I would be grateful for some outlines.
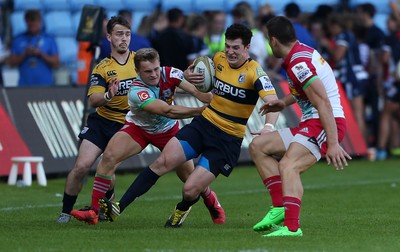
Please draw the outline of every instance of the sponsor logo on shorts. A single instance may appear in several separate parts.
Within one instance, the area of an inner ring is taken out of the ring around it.
[[[81,134],[85,134],[88,130],[89,128],[88,127],[84,127],[81,132]]]
[[[231,167],[229,164],[225,164],[224,167],[224,169],[228,171],[229,169],[230,171]]]

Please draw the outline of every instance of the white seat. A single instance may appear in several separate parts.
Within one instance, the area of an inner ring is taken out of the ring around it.
[[[13,157],[11,158],[12,164],[10,171],[10,173],[8,179],[8,184],[11,185],[15,185],[17,181],[18,171],[18,164],[20,163],[24,163],[23,170],[23,179],[24,185],[29,186],[33,185],[32,184],[32,174],[31,163],[36,163],[36,172],[38,183],[39,185],[43,186],[47,186],[47,181],[43,165],[44,158],[40,156],[22,156],[18,157]]]

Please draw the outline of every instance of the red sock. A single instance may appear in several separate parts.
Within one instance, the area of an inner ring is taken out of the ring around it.
[[[109,189],[112,181],[111,176],[100,176],[97,174],[96,174],[94,179],[94,183],[92,193],[92,197],[91,208],[92,206],[94,210],[98,211],[100,208],[98,202],[103,196],[104,198],[106,193]]]
[[[278,174],[277,176],[273,176],[268,178],[263,181],[264,184],[268,190],[270,194],[272,202],[272,205],[275,207],[281,207],[283,206],[282,189],[282,185],[281,178]]]
[[[295,232],[300,226],[299,217],[300,219],[300,214],[301,200],[297,198],[293,197],[285,196],[283,198],[284,203],[283,204],[285,208],[285,211],[284,226],[287,226],[289,230]]]

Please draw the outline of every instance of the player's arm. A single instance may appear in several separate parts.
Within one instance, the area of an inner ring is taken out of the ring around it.
[[[205,106],[201,107],[188,107],[177,105],[170,105],[163,101],[159,99],[154,99],[140,107],[142,109],[150,113],[151,113],[163,116],[174,119],[178,119],[189,118],[198,115],[200,115],[203,110],[204,110]]]
[[[328,149],[326,155],[327,160],[328,164],[333,163],[336,169],[343,169],[343,164],[347,166],[346,158],[351,159],[351,157],[343,150],[339,144],[338,138],[337,127],[335,119],[333,115],[332,108],[325,89],[322,82],[319,78],[315,78],[304,90],[305,93],[310,101],[317,110],[320,118],[321,123],[323,126],[327,137],[327,141]]]
[[[208,104],[210,103],[213,96],[211,92],[204,93],[199,91],[198,90],[195,86],[187,81],[188,80],[183,79],[179,86],[179,88],[185,91],[198,99],[204,103]]]

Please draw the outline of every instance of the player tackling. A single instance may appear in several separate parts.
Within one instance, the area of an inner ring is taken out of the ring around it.
[[[283,66],[287,73],[290,94],[279,100],[271,101],[261,106],[260,110],[261,114],[280,111],[296,102],[302,110],[302,118],[298,127],[281,129],[255,137],[250,145],[250,153],[260,175],[271,196],[273,206],[264,219],[252,228],[256,231],[275,230],[263,236],[302,236],[303,232],[300,228],[300,210],[303,191],[300,175],[318,161],[325,154],[328,165],[332,163],[337,170],[343,169],[343,165],[347,166],[347,159],[352,159],[342,148],[339,143],[345,135],[346,125],[345,117],[341,103],[337,84],[332,69],[316,50],[298,42],[292,23],[286,17],[278,16],[271,19],[267,24],[269,42],[275,57],[284,59]],[[273,156],[281,157],[279,163]],[[275,226],[283,222],[283,226]]]

